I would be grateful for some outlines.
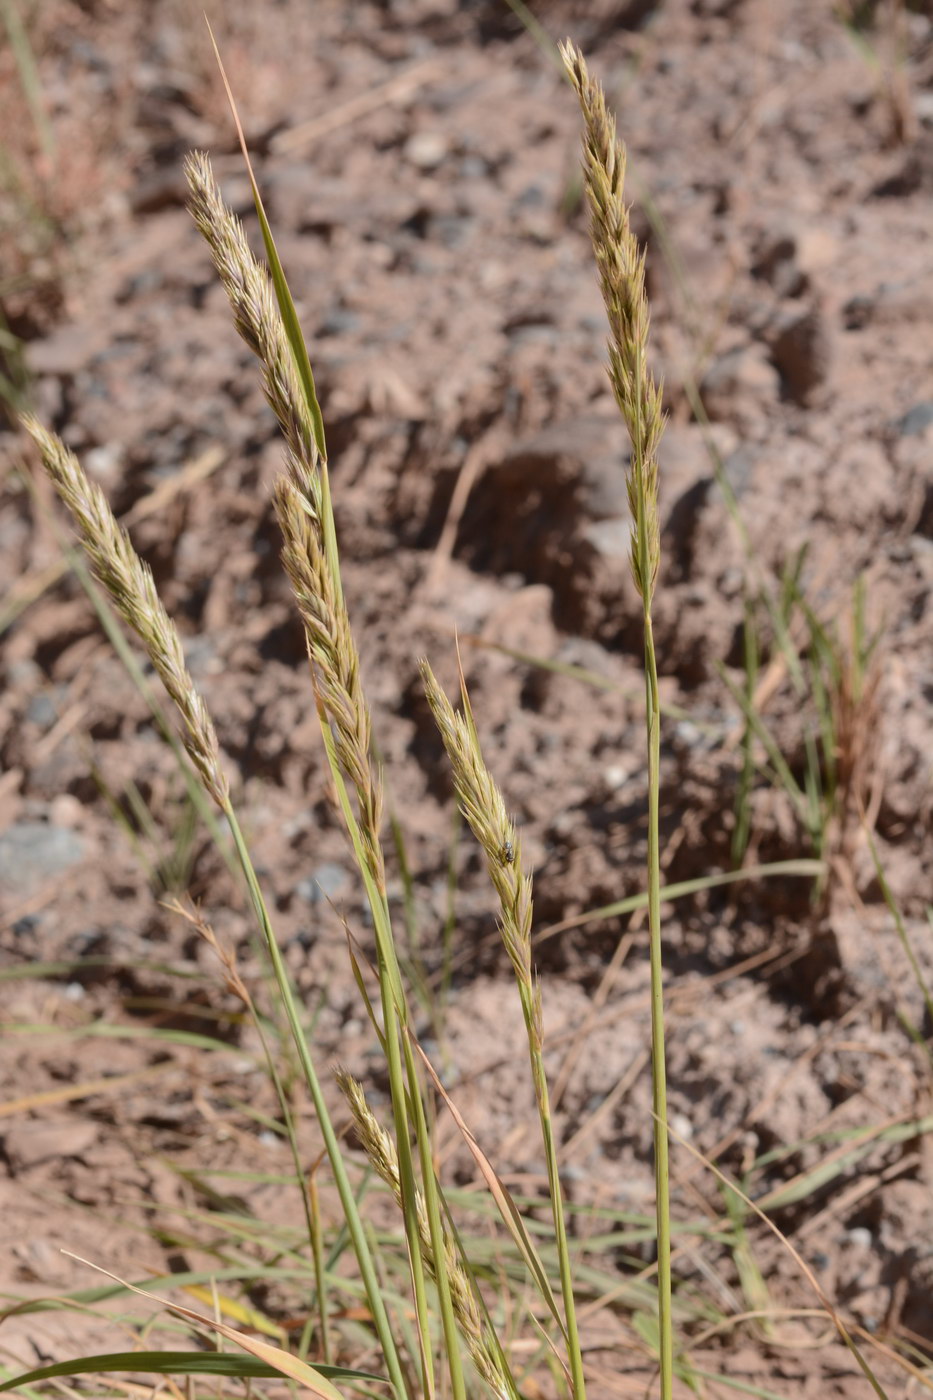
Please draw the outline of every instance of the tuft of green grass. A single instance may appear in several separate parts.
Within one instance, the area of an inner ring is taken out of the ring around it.
[[[864,582],[857,580],[843,626],[823,621],[809,601],[802,578],[805,555],[803,551],[785,571],[780,594],[769,609],[759,597],[747,596],[744,632],[744,672],[740,685],[720,666],[720,675],[743,717],[742,766],[737,793],[732,856],[737,865],[743,861],[753,833],[752,798],[757,786],[764,781],[787,795],[802,835],[816,858],[824,863],[824,874],[816,887],[817,896],[825,892],[827,879],[836,861],[849,862],[877,781],[876,744],[880,632],[870,632],[866,626]],[[766,713],[775,691],[791,696],[800,728],[800,752],[796,759],[788,757]],[[771,660],[766,669],[761,658],[770,652]]]

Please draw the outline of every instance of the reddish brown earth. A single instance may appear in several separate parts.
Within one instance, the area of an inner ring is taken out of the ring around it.
[[[666,908],[671,1109],[676,1130],[735,1176],[773,1149],[793,1149],[747,1179],[760,1198],[828,1159],[839,1166],[772,1215],[851,1323],[922,1358],[933,1342],[933,1163],[928,1144],[930,1024],[883,897],[854,800],[865,800],[884,871],[923,970],[933,973],[930,732],[933,715],[933,242],[933,22],[928,4],[862,6],[862,49],[830,5],[807,0],[599,0],[534,7],[552,35],[573,34],[605,83],[630,152],[636,228],[648,239],[654,351],[671,415],[662,453],[663,554],[656,632],[667,719],[662,761],[665,881],[729,869],[743,722],[718,668],[741,680],[743,601],[750,580],[773,583],[805,544],[802,584],[817,615],[845,635],[854,579],[864,577],[869,624],[881,631],[875,698],[854,724],[860,788],[830,834],[831,874],[823,897],[790,877],[714,890]],[[418,685],[422,653],[452,685],[458,630],[486,754],[525,833],[540,931],[642,889],[646,803],[638,609],[626,566],[625,438],[604,375],[604,322],[579,195],[577,109],[550,60],[502,3],[429,0],[285,4],[212,7],[279,245],[303,317],[325,413],[346,584],[394,807],[403,826],[427,971],[439,975],[451,844],[457,874],[452,979],[440,1035],[464,1114],[506,1178],[537,1189],[543,1174],[523,1062],[519,1007],[495,933],[492,894],[469,838],[454,833],[447,767]],[[183,3],[54,0],[30,24],[56,152],[41,154],[9,50],[2,57],[9,155],[24,184],[2,207],[9,258],[1,305],[23,347],[31,402],[82,456],[151,564],[212,712],[288,963],[316,1018],[321,1064],[338,1056],[374,1082],[340,917],[366,940],[361,891],[330,801],[296,618],[281,569],[269,490],[282,461],[275,427],[183,198],[182,157],[193,145],[210,149],[226,194],[256,236],[249,193],[200,23]],[[8,1299],[86,1286],[94,1277],[58,1252],[63,1246],[128,1276],[207,1263],[197,1241],[172,1249],[146,1228],[210,1203],[176,1168],[287,1170],[287,1153],[241,1107],[269,1099],[213,956],[159,898],[185,889],[249,972],[256,970],[247,906],[200,827],[192,834],[176,764],[74,577],[46,578],[60,556],[46,487],[22,488],[23,442],[9,422],[1,431],[0,572],[4,594],[0,706],[0,947],[3,1015],[0,1195],[6,1225],[0,1288]],[[642,1213],[652,1210],[646,929],[640,916],[565,929],[538,944],[566,1175],[575,1201]],[[869,1386],[823,1319],[777,1318],[770,1333],[740,1322],[712,1338],[693,1320],[682,1337],[697,1367],[788,1396],[863,1396]],[[10,1366],[122,1345],[108,1319],[42,1312],[5,1320],[0,1345]],[[587,1337],[597,1391],[642,1394],[653,1378],[622,1311],[605,1308]],[[675,1260],[681,1288],[730,1318],[752,1307],[731,1253],[691,1234]],[[815,715],[764,638],[762,710],[798,778]],[[759,777],[748,861],[813,855],[790,800]],[[774,1309],[816,1305],[801,1269],[763,1228],[748,1227]],[[229,1055],[80,1033],[95,1024],[209,1030],[230,1040]],[[716,1180],[675,1147],[675,1209],[682,1220],[723,1215]],[[745,552],[689,403],[695,381],[749,539]],[[295,1208],[266,1188],[243,1188],[250,1209],[272,1220]],[[907,1394],[907,1374],[872,1352],[891,1394]],[[132,814],[131,784],[154,821],[151,838]],[[595,672],[602,689],[532,659]],[[449,1133],[450,1172],[470,1177]]]

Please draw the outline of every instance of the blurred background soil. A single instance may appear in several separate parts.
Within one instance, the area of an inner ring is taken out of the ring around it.
[[[930,1347],[933,1249],[926,1008],[883,897],[861,812],[923,970],[933,970],[930,734],[933,715],[933,241],[933,21],[929,4],[832,5],[828,0],[556,0],[531,7],[551,36],[573,35],[605,85],[629,151],[634,223],[647,245],[653,349],[670,416],[661,456],[663,559],[655,623],[663,692],[663,862],[667,884],[731,868],[741,808],[746,864],[822,854],[829,874],[728,885],[667,906],[670,1090],[676,1130],[735,1174],[772,1149],[799,1144],[751,1180],[761,1196],[820,1162],[829,1134],[864,1130],[864,1149],[775,1215],[832,1296],[865,1329]],[[184,202],[183,154],[204,147],[257,247],[259,229],[199,9],[180,0],[20,0],[3,8],[0,323],[0,953],[3,1020],[0,1191],[9,1244],[0,1262],[3,1295],[46,1293],[94,1282],[60,1245],[135,1277],[201,1257],[151,1229],[154,1216],[203,1200],[181,1168],[286,1166],[287,1152],[236,1104],[267,1095],[215,958],[164,898],[187,893],[249,972],[257,966],[247,905],[192,811],[174,759],[73,574],[60,566],[64,524],[14,422],[27,403],[71,444],[131,529],[183,634],[192,671],[214,715],[242,817],[325,1063],[338,1056],[379,1089],[341,921],[366,943],[362,896],[330,799],[298,624],[281,567],[270,493],[282,452],[258,379]],[[419,686],[420,655],[453,687],[457,632],[483,741],[535,868],[538,950],[563,1152],[574,1199],[648,1213],[652,1203],[646,930],[639,914],[573,926],[576,917],[643,888],[645,793],[639,609],[627,568],[626,440],[604,374],[605,324],[582,207],[577,107],[547,51],[500,0],[288,0],[260,5],[208,3],[308,341],[325,416],[346,586],[411,884],[422,970],[436,1002],[422,1028],[455,1071],[458,1104],[507,1180],[541,1181],[517,1006],[482,864],[454,817],[447,766]],[[822,712],[806,658],[816,627],[834,639],[837,783],[816,837],[786,787],[760,771],[743,789],[743,668],[749,621],[760,651],[752,702],[802,788]],[[866,1389],[847,1353],[797,1322],[704,1345],[719,1370],[790,1395],[859,1395]],[[6,1321],[0,1342],[24,1366],[111,1340],[105,1322],[38,1314]],[[713,1271],[726,1313],[744,1307],[734,1261],[694,1242],[677,1261],[678,1278],[705,1288]],[[795,1264],[764,1231],[755,1244],[774,1307],[813,1305]],[[608,1319],[591,1336],[591,1362],[609,1390],[645,1370]],[[675,1148],[677,1211],[722,1213],[716,1182]],[[780,647],[759,596],[779,597],[793,570],[803,597]],[[145,1039],[148,1027],[210,1032],[229,1042],[228,1057]],[[853,689],[853,589],[861,578],[867,631],[881,638]],[[245,1188],[251,1210],[281,1213],[273,1192]],[[103,1021],[139,1031],[138,1039],[86,1034]],[[396,855],[392,891],[401,912],[406,888]],[[450,1172],[470,1176],[449,1132]]]

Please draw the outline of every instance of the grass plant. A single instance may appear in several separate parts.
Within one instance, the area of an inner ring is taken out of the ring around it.
[[[454,1400],[466,1400],[462,1346],[491,1393],[508,1398],[518,1393],[436,1175],[422,1058],[414,1038],[387,893],[382,836],[383,787],[380,768],[373,758],[372,726],[355,642],[344,599],[330,495],[323,419],[297,317],[255,183],[254,188],[270,270],[254,258],[239,223],[219,196],[207,158],[196,153],[186,164],[193,218],[209,245],[230,302],[237,330],[259,359],[266,395],[286,438],[286,471],[276,486],[276,508],[285,543],[282,555],[305,630],[313,691],[334,786],[369,904],[376,940],[379,1017],[370,1009],[389,1072],[392,1133],[380,1127],[355,1080],[340,1078],[370,1162],[397,1198],[405,1227],[417,1342],[416,1382],[409,1361],[403,1362],[371,1249],[263,895],[236,812],[212,720],[185,664],[179,637],[156,592],[152,577],[98,489],[90,484],[74,454],[32,416],[23,421],[60,496],[75,520],[91,567],[117,612],[138,637],[175,708],[183,747],[202,787],[225,820],[276,980],[277,990],[323,1137],[388,1378],[400,1398],[414,1388],[430,1397],[437,1387],[433,1317],[439,1317],[444,1385]],[[562,1306],[558,1311],[535,1249],[509,1196],[497,1182],[494,1194],[557,1319],[566,1347],[571,1393],[583,1400],[585,1385],[570,1253],[544,1065],[541,1008],[531,960],[531,886],[521,867],[521,842],[483,760],[464,688],[464,715],[456,717],[426,666],[428,697],[449,752],[465,813],[484,849],[500,903],[503,935],[517,978],[546,1155]],[[632,565],[647,582],[648,610],[657,570],[656,505],[648,508]],[[642,467],[650,490],[656,474],[651,443]],[[228,959],[227,980],[252,1009]],[[328,1351],[326,1318],[321,1312],[322,1347]],[[311,1239],[315,1260],[320,1265],[320,1241]]]
[[[736,684],[722,666],[719,671],[743,717],[742,765],[737,792],[732,856],[737,865],[743,861],[753,833],[752,795],[762,780],[785,794],[803,837],[824,868],[815,889],[824,894],[832,871],[848,864],[867,809],[873,807],[877,798],[876,730],[880,635],[866,626],[864,582],[857,581],[842,624],[824,621],[810,602],[802,578],[806,554],[802,551],[785,571],[782,588],[773,609],[749,594],[746,599],[742,680]],[[788,693],[800,717],[799,755],[793,757],[778,737],[768,712],[777,694]]]
[[[582,54],[568,43],[560,50],[583,111],[585,184],[591,216],[592,238],[609,325],[609,378],[632,444],[627,486],[632,525],[630,567],[643,610],[646,724],[648,761],[648,807],[647,868],[651,988],[651,1056],[654,1110],[654,1136],[657,1212],[659,1361],[662,1400],[670,1400],[673,1382],[673,1336],[671,1303],[670,1206],[660,887],[660,701],[652,622],[652,604],[660,562],[660,527],[658,503],[658,450],[664,423],[661,389],[650,371],[648,337],[650,317],[645,286],[645,256],[633,234],[624,198],[625,154],[599,84],[590,77]]]
[[[380,1117],[361,1084],[344,1069],[337,1074],[367,1169],[344,1144],[311,1048],[308,1016],[296,997],[240,820],[212,720],[185,663],[179,635],[129,537],[66,445],[31,416],[22,420],[79,532],[91,568],[117,614],[136,635],[172,702],[183,767],[213,806],[214,835],[225,845],[247,893],[273,976],[277,1004],[324,1143],[341,1217],[335,1240],[325,1239],[316,1199],[319,1172],[306,1183],[288,1085],[283,1082],[272,1026],[241,977],[234,958],[197,914],[185,913],[219,954],[226,986],[256,1026],[281,1115],[263,1124],[288,1139],[304,1208],[301,1225],[271,1232],[234,1211],[222,1172],[205,1172],[198,1183],[224,1227],[214,1269],[156,1280],[155,1292],[179,1286],[211,1310],[212,1317],[170,1304],[182,1325],[235,1342],[238,1353],[149,1348],[39,1368],[0,1389],[90,1372],[133,1371],[253,1379],[279,1375],[333,1400],[347,1387],[388,1385],[395,1397],[466,1399],[478,1390],[498,1400],[521,1400],[538,1381],[518,1364],[506,1341],[509,1315],[530,1320],[559,1394],[584,1400],[587,1382],[582,1318],[613,1299],[630,1310],[632,1340],[658,1363],[661,1400],[672,1400],[675,1375],[702,1393],[703,1376],[675,1343],[675,1327],[699,1319],[710,1333],[731,1325],[702,1302],[673,1295],[661,901],[717,883],[716,877],[662,890],[659,824],[661,703],[651,615],[660,562],[658,449],[664,425],[661,388],[651,373],[644,256],[633,235],[624,196],[625,155],[603,95],[578,50],[567,44],[560,55],[584,115],[584,177],[597,267],[609,321],[609,378],[631,442],[628,494],[632,520],[630,563],[643,619],[648,807],[647,891],[589,915],[594,918],[641,907],[648,909],[656,1220],[582,1209],[565,1200],[544,1047],[543,1001],[534,966],[532,877],[523,859],[522,838],[485,760],[463,673],[457,710],[423,661],[425,693],[450,763],[460,810],[482,852],[498,908],[499,933],[516,981],[546,1167],[549,1221],[506,1189],[418,1041],[412,1003],[429,995],[418,971],[412,892],[399,819],[384,833],[385,786],[341,575],[323,420],[308,351],[250,166],[267,263],[255,258],[239,221],[223,201],[206,155],[195,153],[186,164],[191,210],[228,296],[236,329],[258,359],[265,392],[286,441],[285,469],[274,490],[286,570],[304,631],[313,695],[335,795],[372,920],[373,967],[350,938],[352,966],[387,1071],[388,1103]],[[677,1237],[714,1240],[736,1258],[749,1305],[768,1336],[769,1294],[751,1252],[747,1221],[762,1209],[722,1179],[729,1206],[720,1220],[678,1221]],[[840,694],[864,698],[866,649],[859,644],[853,674],[845,672],[829,633],[809,614],[814,687],[821,697],[821,772],[841,748]],[[219,1288],[258,1276],[297,1283],[312,1300],[297,1351],[288,1350],[276,1321]],[[483,1181],[484,1195],[459,1193],[441,1179],[434,1126],[438,1110],[448,1111]],[[657,1250],[656,1283],[646,1274],[623,1279],[598,1261],[612,1250],[629,1254],[653,1239]],[[744,694],[750,766],[759,742],[779,780],[783,758],[754,724],[754,651]],[[406,877],[405,931],[389,903],[385,841],[391,841]],[[375,1181],[395,1204],[404,1234],[372,1225],[364,1211]],[[797,1201],[828,1179],[815,1168],[764,1200],[772,1209]],[[334,1367],[341,1342],[379,1357],[369,1368]],[[826,1166],[832,1180],[869,1145],[846,1143]],[[761,868],[761,873],[813,875],[825,867],[814,859]],[[116,1281],[68,1299],[82,1305],[136,1286]],[[925,1120],[883,1129],[895,1143],[930,1131]],[[172,1223],[173,1239],[186,1240],[197,1221],[193,1210]],[[471,1222],[484,1212],[498,1227],[495,1241]],[[363,1302],[353,1331],[340,1301]],[[201,1037],[206,1052],[225,1049],[220,1038]],[[583,1220],[590,1233],[581,1243],[573,1227]],[[802,815],[813,809],[799,784]],[[731,871],[719,884],[750,876]],[[258,1122],[261,1109],[239,1105]]]

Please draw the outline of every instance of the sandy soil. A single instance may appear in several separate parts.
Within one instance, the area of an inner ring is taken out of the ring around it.
[[[746,600],[800,560],[805,597],[846,655],[855,580],[864,580],[867,626],[881,635],[861,698],[842,708],[840,795],[826,830],[824,889],[798,877],[744,882],[669,904],[665,923],[674,1127],[760,1198],[853,1325],[926,1354],[933,1341],[929,1022],[874,868],[859,803],[922,969],[933,972],[930,748],[933,701],[933,400],[930,383],[933,22],[928,5],[864,7],[860,44],[830,5],[808,0],[599,0],[534,7],[551,34],[573,33],[606,85],[630,150],[635,225],[648,242],[653,345],[671,416],[662,451],[663,560],[656,629],[663,688],[664,879],[671,883],[729,869],[742,764],[742,712],[721,671],[741,687]],[[429,1033],[457,1072],[458,1103],[507,1179],[536,1187],[543,1175],[522,1059],[519,1007],[495,933],[492,893],[467,835],[455,828],[447,768],[417,680],[421,654],[452,685],[458,630],[483,740],[536,869],[536,927],[562,1150],[575,1202],[651,1211],[646,935],[641,916],[573,922],[643,887],[645,805],[639,614],[627,567],[626,443],[603,370],[605,327],[580,198],[578,112],[548,56],[502,3],[437,0],[284,4],[215,7],[220,36],[309,344],[325,413],[346,582],[395,811],[402,825],[427,976],[441,978],[450,862],[457,873],[450,987]],[[253,237],[249,193],[204,36],[185,5],[53,2],[30,21],[54,150],[42,151],[8,51],[1,55],[12,167],[22,183],[1,205],[10,259],[0,305],[24,352],[0,351],[132,528],[185,639],[192,671],[208,700],[291,969],[316,1018],[322,1064],[338,1055],[378,1088],[340,919],[367,939],[361,892],[330,800],[296,617],[281,568],[269,490],[282,460],[276,429],[184,201],[183,153],[204,146]],[[0,1287],[8,1298],[88,1285],[60,1246],[132,1275],[204,1263],[209,1223],[173,1243],[152,1227],[212,1201],[180,1173],[241,1165],[287,1170],[287,1154],[242,1108],[270,1099],[213,956],[160,899],[187,891],[251,975],[257,971],[246,904],[190,810],[173,758],[74,576],[55,573],[60,550],[48,488],[22,486],[23,439],[1,424],[0,948],[3,1014],[0,1195],[9,1230]],[[821,1319],[737,1324],[711,1340],[692,1313],[683,1337],[696,1366],[788,1396],[862,1396],[868,1385]],[[801,784],[818,707],[788,668],[761,609],[761,668],[756,703]],[[41,1312],[6,1320],[0,1343],[21,1364],[114,1345],[109,1322]],[[814,856],[813,840],[784,790],[757,774],[746,863]],[[652,1378],[621,1309],[604,1308],[587,1338],[597,1389],[641,1394]],[[727,1318],[753,1307],[734,1253],[692,1236],[675,1265],[684,1294],[709,1296]],[[763,1228],[748,1228],[775,1309],[814,1306],[801,1270]],[[678,1216],[721,1218],[716,1181],[675,1148]],[[148,1030],[208,1031],[229,1042],[227,1055],[153,1040]],[[287,1206],[261,1187],[244,1189],[250,1210],[277,1221]],[[470,1176],[452,1133],[446,1139],[452,1180]],[[716,453],[742,519],[738,528],[712,464]],[[609,1262],[621,1277],[639,1264],[630,1251]],[[798,610],[791,635],[804,654],[808,627]],[[881,1361],[897,1395],[905,1374]]]

